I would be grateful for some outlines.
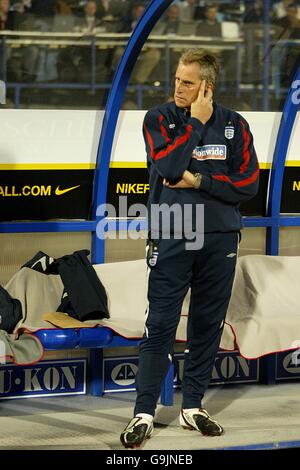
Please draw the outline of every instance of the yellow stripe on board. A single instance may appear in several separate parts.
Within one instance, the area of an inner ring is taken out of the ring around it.
[[[147,166],[146,162],[110,162],[110,168],[147,168]]]
[[[22,163],[4,164],[0,164],[0,170],[78,170],[95,169],[96,163],[66,163],[62,164],[58,163],[28,163],[20,164]],[[146,162],[110,162],[110,168],[147,168]]]
[[[269,169],[271,168],[271,164],[269,163],[261,163],[260,161],[259,166],[259,167],[262,171],[262,169]]]
[[[300,167],[300,160],[290,160],[285,162],[285,167]],[[260,169],[271,169],[271,163],[259,163]]]
[[[285,162],[285,166],[290,167],[299,167],[300,165],[300,160],[296,160],[292,161],[287,161]]]
[[[0,164],[0,170],[80,170],[95,169],[95,163],[80,163],[76,164],[72,163],[70,164],[50,163],[39,163],[35,164],[27,163],[29,164],[24,163],[24,164],[15,163],[13,164]]]
[[[62,163],[64,164],[56,163],[31,163],[25,164],[17,163],[9,164],[0,164],[0,170],[86,170],[95,169],[95,163]],[[118,168],[123,169],[129,168],[147,168],[146,162],[110,162],[110,168]],[[289,161],[286,161],[285,166],[288,167],[300,167],[300,160],[293,160]],[[264,163],[260,162],[259,165],[262,170],[271,168],[271,163]]]

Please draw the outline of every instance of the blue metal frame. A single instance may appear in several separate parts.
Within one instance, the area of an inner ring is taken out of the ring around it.
[[[278,255],[279,249],[279,232],[280,226],[300,226],[300,216],[280,216],[280,210],[281,198],[286,156],[294,124],[299,106],[293,99],[294,92],[293,83],[300,79],[300,65],[299,65],[287,97],[285,103],[278,133],[273,157],[268,195],[267,214],[274,222],[271,226],[267,228],[266,249],[266,253],[270,255]]]
[[[92,210],[92,218],[97,220],[97,208],[101,205],[106,203],[108,177],[111,154],[116,126],[122,102],[131,73],[141,50],[147,38],[157,21],[173,0],[153,0],[146,10],[136,26],[130,38],[116,72],[108,99],[97,153],[97,166],[95,171],[93,201]],[[100,263],[104,262],[104,240],[100,240],[94,232],[92,239],[92,244],[93,262]],[[100,182],[100,174],[101,176],[101,185]]]

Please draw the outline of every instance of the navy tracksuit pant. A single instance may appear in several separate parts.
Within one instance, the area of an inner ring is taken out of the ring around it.
[[[149,274],[148,295],[149,306],[146,313],[145,332],[140,346],[139,359],[139,367],[136,379],[137,398],[134,412],[154,415],[157,402],[160,394],[162,383],[170,365],[184,297],[191,286],[191,297],[188,320],[187,335],[187,347],[185,355],[182,389],[183,397],[182,408],[199,408],[204,394],[209,384],[216,354],[218,350],[231,293],[235,270],[240,232],[230,232],[226,233],[205,233],[203,249],[195,251],[185,249],[185,240],[163,239],[158,240],[158,254],[156,266],[152,267]]]

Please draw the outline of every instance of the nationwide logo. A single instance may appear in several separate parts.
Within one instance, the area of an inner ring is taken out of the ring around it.
[[[226,151],[227,149],[225,145],[206,145],[202,146],[197,146],[194,150],[192,156],[194,158],[201,161],[206,160],[212,159],[217,160],[225,160],[226,158]]]
[[[60,188],[58,185],[55,191],[55,194],[58,196],[62,195],[75,189],[79,187],[80,187],[80,185],[76,185],[78,186],[74,186],[69,188],[64,189],[60,189]]]

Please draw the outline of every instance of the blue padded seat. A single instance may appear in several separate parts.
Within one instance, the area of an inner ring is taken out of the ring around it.
[[[46,329],[42,329],[34,333],[39,339],[46,350],[55,350],[81,348],[101,348],[110,344],[113,338],[113,332],[109,328],[103,327],[96,327],[94,328],[86,328]]]

